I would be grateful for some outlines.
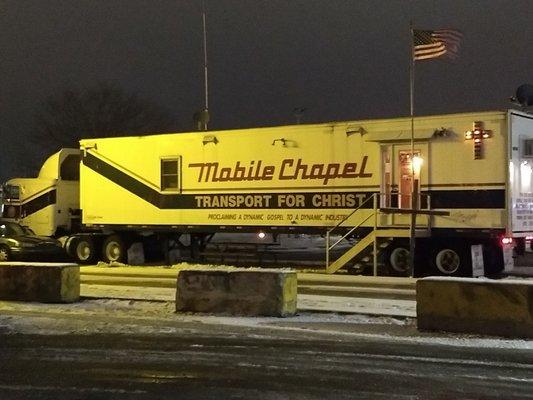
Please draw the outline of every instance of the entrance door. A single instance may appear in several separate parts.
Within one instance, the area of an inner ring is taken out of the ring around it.
[[[400,178],[399,185],[399,208],[412,208],[412,194],[413,190],[412,171],[412,158],[411,151],[401,150],[398,157]],[[414,149],[414,156],[420,156],[420,150]]]
[[[380,207],[404,208],[411,208],[412,177],[411,164],[411,151],[410,146],[400,145],[386,145],[381,147],[382,173],[382,179]],[[420,149],[415,149],[414,154],[419,157]]]
[[[405,209],[412,208],[412,190],[411,149],[410,144],[388,144],[381,147],[382,176],[381,185],[381,207],[401,208]],[[423,161],[422,169],[426,170],[428,163],[428,143],[423,142],[419,142],[414,149],[414,155],[427,159]],[[423,180],[427,184],[428,176],[422,172],[418,178],[418,186],[419,198]],[[421,204],[419,199],[419,206]]]

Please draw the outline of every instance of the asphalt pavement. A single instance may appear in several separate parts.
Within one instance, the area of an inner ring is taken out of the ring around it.
[[[87,302],[67,312],[64,305],[41,307],[29,304],[5,306],[1,302],[0,347],[0,400],[111,399],[162,399],[468,399],[531,399],[533,395],[533,351],[528,342],[418,333],[411,320],[361,319],[338,316],[301,315],[293,318],[240,319],[178,315],[158,304],[152,313],[145,303],[137,313],[133,302]]]
[[[135,275],[137,270],[127,267],[129,277],[142,283],[148,279],[148,286],[100,285],[94,282],[82,284],[82,301],[74,304],[51,304],[0,302],[0,400],[39,400],[74,399],[78,400],[217,399],[471,399],[533,399],[533,341],[418,331],[415,319],[408,315],[378,316],[368,310],[383,308],[385,303],[375,303],[371,291],[383,285],[395,296],[408,296],[414,284],[409,280],[393,280],[386,284],[387,278],[366,278],[328,276],[327,289],[334,294],[320,296],[329,304],[318,313],[301,308],[294,318],[250,318],[175,313],[172,298],[175,289],[168,282],[173,279],[177,271],[164,268],[151,277]],[[359,279],[368,282],[366,297],[353,298],[334,295]],[[310,275],[300,278],[303,287],[322,286],[323,280]],[[335,301],[353,311],[329,312]],[[404,301],[412,301],[393,297],[379,300],[398,306]],[[122,297],[96,295],[95,290],[122,293]],[[164,297],[135,299],[139,291]],[[355,314],[353,310],[366,301],[371,305]],[[300,293],[298,301],[304,300],[310,294]]]

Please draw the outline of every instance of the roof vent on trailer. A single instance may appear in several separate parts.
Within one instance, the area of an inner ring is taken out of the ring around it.
[[[358,126],[349,125],[346,129],[346,136],[350,136],[355,134],[359,134],[363,135],[368,132],[363,128],[364,127],[358,125]]]

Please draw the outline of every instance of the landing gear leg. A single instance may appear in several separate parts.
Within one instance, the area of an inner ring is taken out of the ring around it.
[[[182,258],[181,254],[184,247],[180,241],[180,234],[175,235],[169,235],[164,237],[163,244],[163,249],[162,249],[164,256],[165,262],[167,265],[171,265],[181,260]]]
[[[206,244],[206,235],[200,234],[191,234],[190,237],[190,255],[192,260],[199,261],[201,260],[201,253],[205,250]]]

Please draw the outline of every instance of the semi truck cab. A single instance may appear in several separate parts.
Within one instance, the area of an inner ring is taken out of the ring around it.
[[[79,223],[79,169],[80,151],[76,149],[62,149],[47,159],[41,168],[37,178],[17,178],[9,180],[3,187],[3,205],[2,216],[30,226],[38,236],[50,236],[57,237],[72,231],[74,226]]]

